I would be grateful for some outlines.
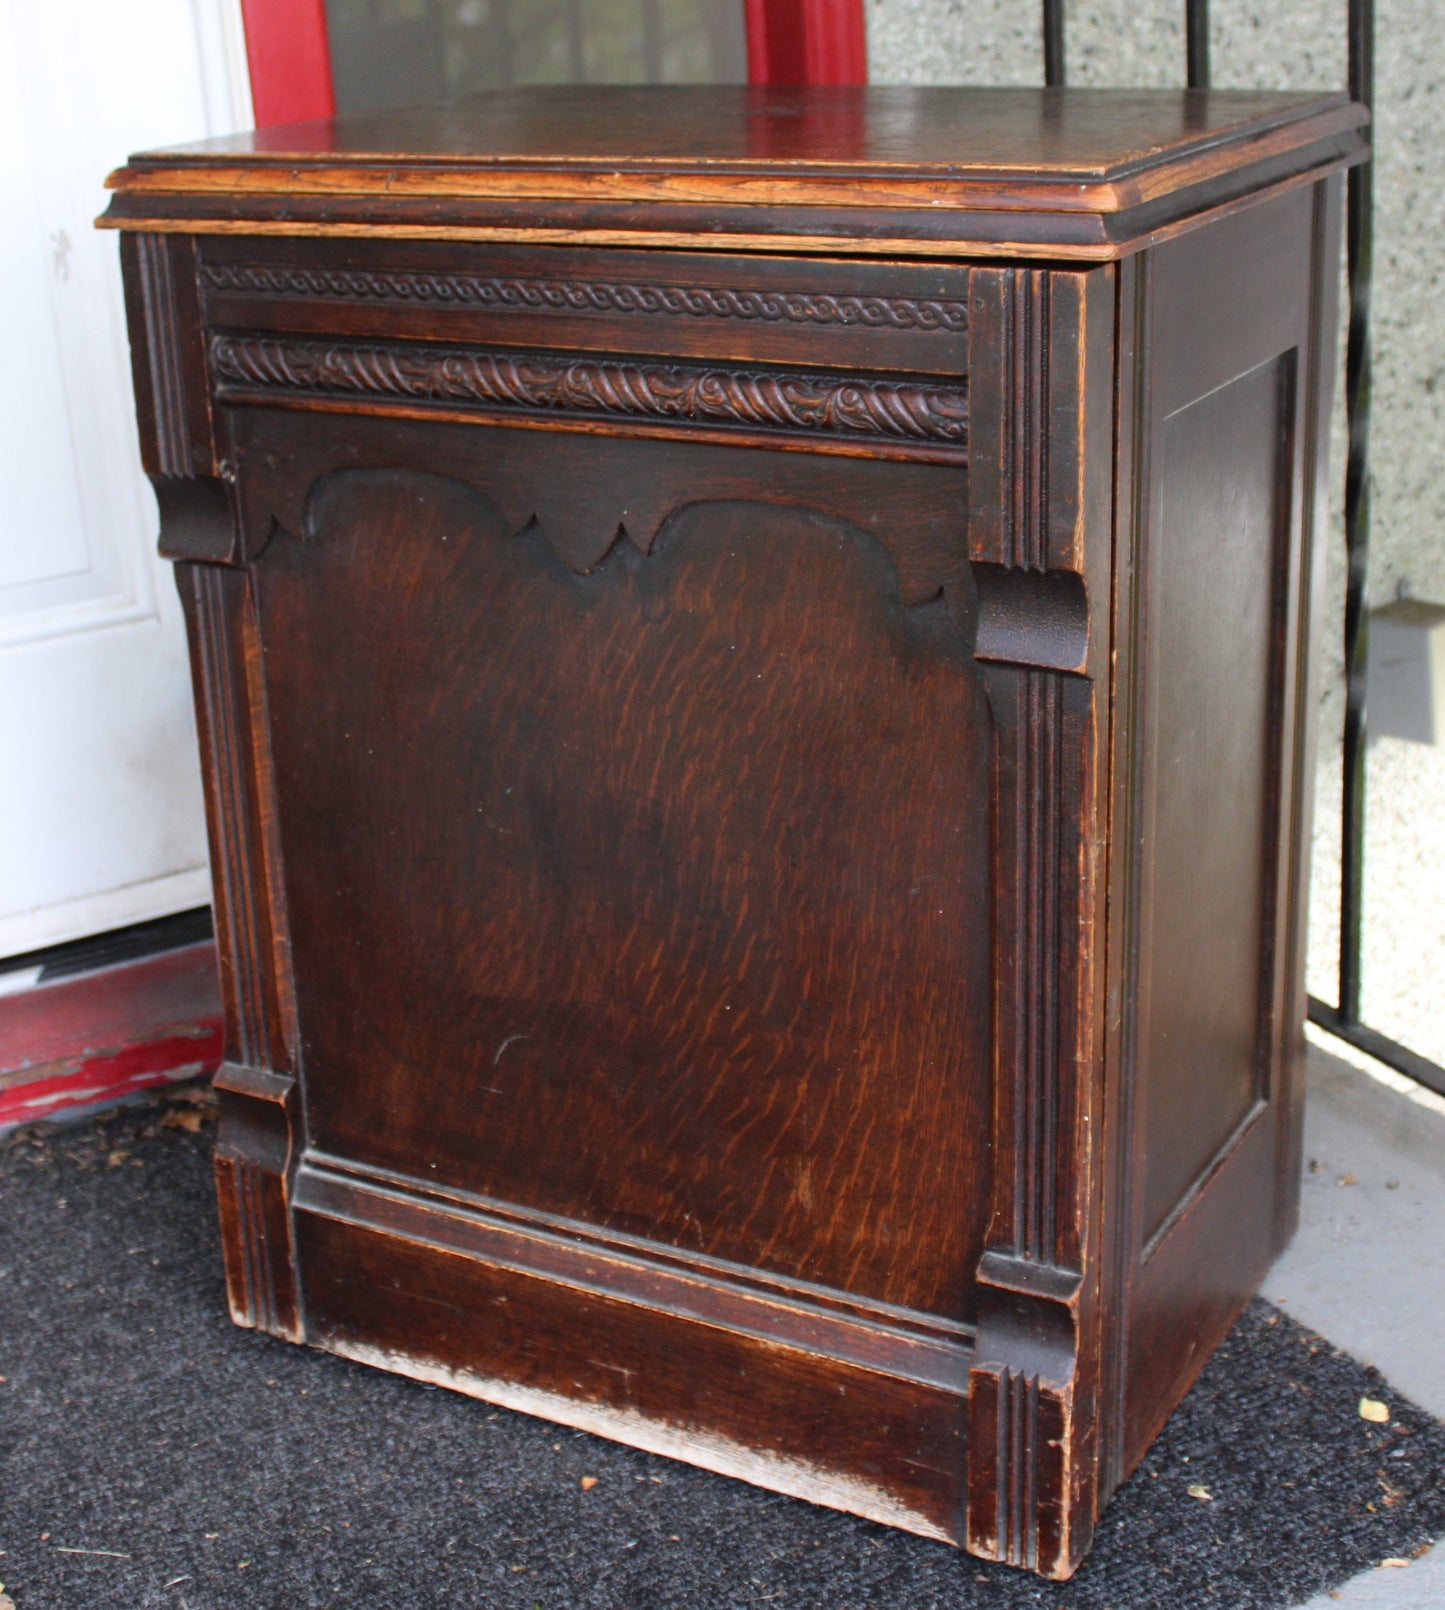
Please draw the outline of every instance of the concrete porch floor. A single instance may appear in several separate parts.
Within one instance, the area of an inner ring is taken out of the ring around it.
[[[1435,1416],[1445,1421],[1445,1101],[1348,1054],[1337,1042],[1321,1036],[1311,1042],[1301,1226],[1293,1243],[1265,1281],[1261,1294],[1356,1358],[1376,1366],[1393,1385]],[[1445,1610],[1445,1547],[1445,1540],[1407,1568],[1377,1568],[1308,1603],[1312,1610]]]

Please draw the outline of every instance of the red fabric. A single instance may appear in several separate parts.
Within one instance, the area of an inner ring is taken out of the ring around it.
[[[863,84],[868,80],[863,0],[746,0],[750,82],[758,84]]]
[[[324,0],[242,0],[255,121],[258,128],[335,116],[335,105]]]

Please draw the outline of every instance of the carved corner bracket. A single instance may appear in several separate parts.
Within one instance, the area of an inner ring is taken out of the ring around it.
[[[243,543],[232,494],[234,472],[220,450],[212,400],[196,242],[191,236],[123,234],[121,251],[142,462],[156,492],[161,522],[159,549],[164,558],[226,564],[244,563]]]
[[[234,1322],[293,1340],[304,1340],[299,1310],[290,1207],[292,1178],[299,1149],[296,1143],[299,1106],[294,1077],[228,1062],[218,1071],[214,1083],[221,1096],[221,1128],[215,1161],[218,1197],[230,1310]]]

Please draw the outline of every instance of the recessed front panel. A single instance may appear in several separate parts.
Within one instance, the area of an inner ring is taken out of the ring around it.
[[[656,533],[633,534],[617,442],[567,461],[556,437],[452,427],[452,454],[435,452],[436,427],[390,427],[397,459],[444,469],[340,468],[313,483],[302,532],[278,531],[257,567],[311,1143],[323,1152],[506,1203],[954,1318],[967,1318],[988,1185],[990,738],[986,700],[968,648],[970,600],[961,568],[937,542],[931,583],[916,533],[899,535],[905,578],[881,539],[837,510],[874,514],[909,471],[874,463],[832,469],[831,513],[769,500],[765,482],[734,498],[682,493]],[[491,457],[530,451],[584,485],[606,552],[578,565],[579,535],[506,516],[516,485],[488,477]],[[635,443],[634,467],[656,484],[679,452],[723,468],[769,461],[783,493],[797,456]],[[919,528],[940,491],[962,495],[957,476],[933,469],[919,484]]]

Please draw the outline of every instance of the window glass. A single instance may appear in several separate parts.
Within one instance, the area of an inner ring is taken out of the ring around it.
[[[367,111],[438,100],[512,85],[550,83],[739,83],[747,81],[743,0],[326,0],[337,109],[341,112]]]

